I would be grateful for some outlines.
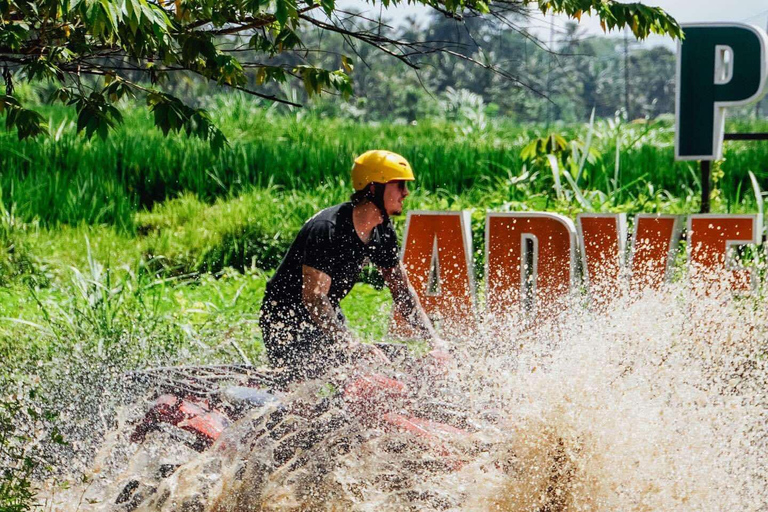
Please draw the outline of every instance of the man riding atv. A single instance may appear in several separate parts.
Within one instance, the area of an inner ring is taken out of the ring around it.
[[[352,183],[355,191],[349,201],[320,211],[305,223],[267,286],[261,309],[260,324],[270,364],[284,371],[288,381],[315,377],[335,367],[360,358],[386,360],[386,356],[374,346],[360,343],[346,325],[339,303],[350,292],[365,264],[370,261],[378,268],[393,297],[394,305],[413,327],[431,343],[431,357],[442,362],[447,358],[444,345],[437,335],[409,282],[403,266],[399,259],[399,244],[389,216],[402,214],[403,200],[410,194],[406,183],[415,179],[410,164],[400,155],[385,150],[371,150],[356,158],[352,170]]]

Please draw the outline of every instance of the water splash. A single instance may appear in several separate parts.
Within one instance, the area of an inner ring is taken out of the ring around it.
[[[608,312],[595,313],[576,303],[553,322],[531,329],[519,323],[507,323],[502,331],[488,329],[474,339],[461,341],[457,369],[438,386],[413,383],[416,402],[439,402],[446,408],[464,413],[469,436],[444,435],[437,450],[406,433],[384,429],[353,414],[342,401],[320,397],[321,383],[308,383],[293,391],[284,402],[317,409],[308,417],[268,407],[238,421],[208,451],[197,453],[162,431],[140,446],[129,444],[124,426],[107,437],[89,475],[91,484],[69,492],[84,496],[81,502],[64,493],[48,501],[49,510],[198,510],[202,511],[277,510],[391,510],[613,511],[766,510],[766,412],[768,408],[766,357],[768,323],[763,302],[756,298],[729,300],[718,294],[696,295],[674,285],[659,292],[648,292],[638,300],[616,299]]]

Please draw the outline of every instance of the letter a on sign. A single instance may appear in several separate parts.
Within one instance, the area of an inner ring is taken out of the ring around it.
[[[683,26],[685,37],[678,45],[676,107],[676,160],[716,160],[722,158],[722,144],[724,132],[725,108],[747,104],[761,97],[766,82],[768,37],[761,28],[745,24],[691,24]]]
[[[472,260],[470,212],[419,212],[413,211],[408,213],[404,238],[402,259],[409,278],[428,316],[438,319],[443,332],[450,335],[461,336],[472,333],[475,326],[475,289]],[[395,309],[390,327],[390,335],[403,338],[416,335],[402,316]]]
[[[570,292],[575,269],[576,231],[572,221],[560,215],[548,213],[488,213],[486,221],[486,301],[489,312],[500,319],[525,309],[535,308],[546,313],[550,307],[555,305]]]

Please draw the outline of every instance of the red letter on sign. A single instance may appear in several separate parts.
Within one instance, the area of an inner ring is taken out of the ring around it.
[[[471,224],[469,212],[409,212],[407,216],[402,258],[409,278],[428,316],[440,319],[443,333],[458,336],[462,336],[472,333],[475,328],[475,288],[472,261]],[[403,317],[395,309],[390,327],[390,336],[407,337],[415,335]]]
[[[728,254],[728,249],[739,245],[760,243],[761,228],[757,215],[716,215],[698,214],[689,216],[688,223],[689,249],[688,257],[689,277],[692,284],[712,284],[720,280],[724,271],[730,290],[735,291],[750,291],[755,284],[754,268],[742,268],[734,263]]]
[[[625,264],[626,214],[579,214],[577,218],[579,240],[582,248],[582,260],[585,283],[594,303],[600,305],[607,305],[611,298],[616,297],[621,289],[621,275]]]
[[[635,222],[631,258],[631,288],[633,292],[638,292],[646,288],[658,289],[666,282],[670,268],[675,256],[681,233],[681,216],[672,215],[638,214],[635,218]]]
[[[560,215],[548,213],[488,213],[486,221],[486,299],[488,310],[492,315],[501,318],[525,309],[530,309],[534,306],[542,313],[555,305],[570,292],[574,273],[576,246],[576,232],[572,221]]]

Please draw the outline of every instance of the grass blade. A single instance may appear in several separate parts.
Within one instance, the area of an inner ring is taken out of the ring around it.
[[[585,210],[589,211],[593,211],[593,206],[589,200],[583,195],[576,182],[570,175],[568,172],[564,172],[563,175],[573,190],[576,198],[579,203]]]
[[[558,162],[555,156],[550,154],[551,155],[546,155],[550,165],[552,171],[556,193],[558,199],[562,199],[564,194],[563,193],[562,187],[560,179],[560,171]]]
[[[751,170],[747,172],[751,181],[751,182],[757,205],[758,213],[758,218],[761,226],[763,225],[764,215],[764,201],[762,192],[759,184],[754,174]]]
[[[595,111],[595,107],[593,107],[590,117],[587,136],[584,148],[584,152],[580,161],[579,166],[578,172],[576,177],[575,182],[578,183],[582,175],[583,170],[586,163],[587,159],[591,146],[594,129]]]

